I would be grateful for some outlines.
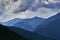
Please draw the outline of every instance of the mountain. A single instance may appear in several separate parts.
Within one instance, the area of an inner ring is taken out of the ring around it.
[[[28,31],[20,28],[14,27],[10,27],[10,29],[18,34],[23,36],[24,37],[29,39],[30,40],[55,40],[55,39],[47,37],[37,34],[38,33]]]
[[[51,38],[50,38],[42,36],[43,35],[39,35],[35,33],[28,31],[18,28],[14,27],[7,28],[7,26],[4,26],[0,24],[0,40],[56,40]]]
[[[38,26],[35,30],[35,32],[41,35],[43,35],[47,37],[55,38],[56,40],[60,40],[60,13],[58,13],[58,14],[48,19],[41,24],[43,25],[38,25]],[[47,20],[48,20],[48,21],[47,22]],[[52,20],[52,21],[51,22],[51,20]]]
[[[12,26],[24,29],[30,31],[34,31],[34,30],[37,26],[38,25],[42,23],[45,19],[44,19],[37,17],[33,17],[35,18],[23,19],[19,19],[17,18],[4,23],[2,24],[6,24],[8,26]]]
[[[11,30],[5,26],[4,26],[0,24],[0,40],[27,40],[27,38],[22,37],[24,36],[19,35],[15,32]]]
[[[6,26],[12,26],[18,22],[22,22],[24,20],[17,18],[11,20],[9,21],[1,23]]]
[[[14,25],[13,26],[24,29],[30,31],[34,31],[34,30],[37,26],[38,25],[42,23],[45,19],[39,18],[40,17],[35,17],[31,19],[25,19],[24,21],[20,22],[19,22]]]

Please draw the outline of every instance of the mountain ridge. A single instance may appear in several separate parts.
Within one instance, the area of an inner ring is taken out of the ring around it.
[[[60,40],[60,11],[59,14],[56,15],[51,18],[55,19],[54,18],[56,19],[51,22],[47,21],[46,22],[47,24],[44,23],[44,25],[42,24],[43,25],[38,25],[38,26],[35,30],[36,33],[49,37],[55,38],[56,40]],[[48,18],[48,20],[49,20],[49,19]],[[49,22],[49,23],[48,24],[48,22]],[[41,29],[41,27],[42,27],[42,28]]]
[[[21,22],[20,19],[16,18],[11,21],[9,21],[5,23],[3,23],[3,25],[6,24],[6,26],[12,26],[20,28],[27,30],[32,31],[37,27],[37,25],[41,24],[45,19],[43,19],[39,17],[35,17],[33,18],[25,19],[21,19]]]

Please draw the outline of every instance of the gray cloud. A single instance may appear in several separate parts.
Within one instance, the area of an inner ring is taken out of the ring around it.
[[[34,12],[37,11],[38,9],[42,7],[49,8],[49,9],[55,9],[58,8],[59,9],[60,8],[60,2],[56,2],[56,3],[49,3],[49,4],[45,4],[45,3],[41,2],[42,0],[24,0],[24,2],[18,7],[18,9],[14,11],[14,14],[15,12],[25,12],[26,10],[31,10],[31,11],[34,11]],[[43,1],[44,1],[44,0]],[[46,0],[47,1],[47,0]],[[36,2],[37,1],[37,2]]]
[[[23,0],[23,2],[20,0],[15,2],[11,2],[11,3],[9,3],[9,5],[6,5],[6,7],[5,8],[4,7],[2,8],[0,7],[1,10],[0,11],[3,12],[3,15],[0,16],[0,22],[4,22],[4,21],[7,21],[13,19],[13,18],[21,18],[21,19],[32,18],[36,16],[46,19],[57,14],[57,13],[60,12],[60,6],[59,5],[60,3],[55,3],[54,5],[53,3],[45,4],[44,3],[41,3],[42,0]],[[9,1],[10,2],[10,1]],[[4,10],[5,9],[5,10]]]

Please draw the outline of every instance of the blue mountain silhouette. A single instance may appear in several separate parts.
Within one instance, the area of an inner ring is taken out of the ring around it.
[[[35,30],[35,32],[41,35],[43,35],[47,37],[55,38],[56,40],[60,40],[60,13],[58,13],[58,14],[48,19],[44,22],[43,21],[42,25],[38,25],[38,26]]]
[[[38,25],[42,23],[45,19],[44,19],[37,17],[33,17],[35,18],[23,19],[16,18],[7,22],[3,23],[4,25],[8,26],[12,26],[24,29],[24,30],[33,31],[34,31],[34,30],[37,26]]]

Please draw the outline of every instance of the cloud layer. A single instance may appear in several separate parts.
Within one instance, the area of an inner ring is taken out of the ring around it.
[[[60,5],[58,4],[60,4],[59,0],[55,1],[49,0],[0,0],[1,1],[0,4],[0,22],[2,22],[10,20],[14,18],[19,18],[23,19],[35,17],[36,16],[46,19],[52,16],[58,14],[56,13],[60,12]],[[7,5],[7,3],[8,3],[8,4]]]

